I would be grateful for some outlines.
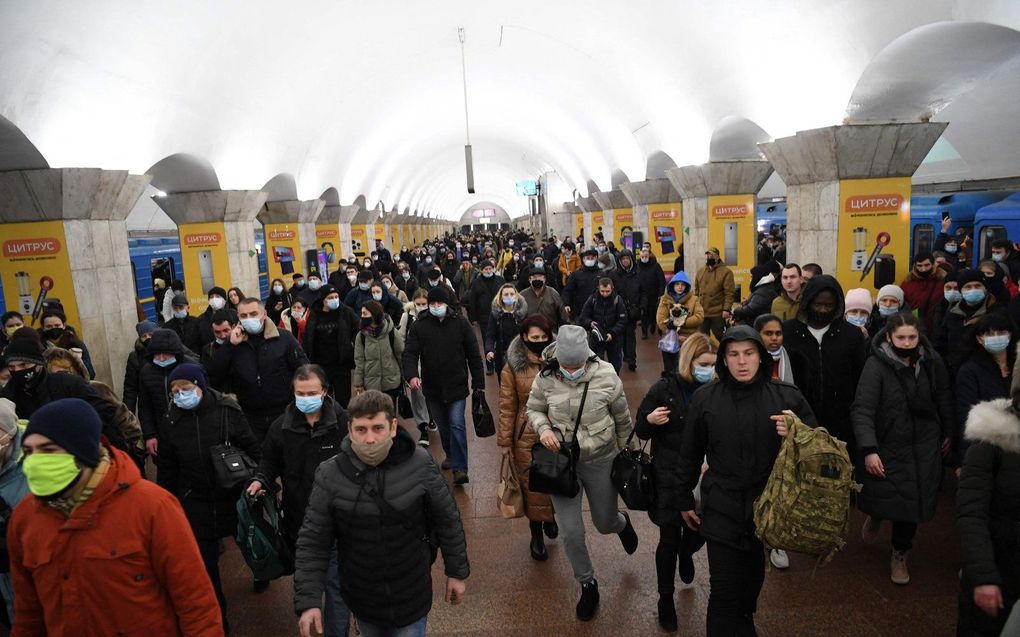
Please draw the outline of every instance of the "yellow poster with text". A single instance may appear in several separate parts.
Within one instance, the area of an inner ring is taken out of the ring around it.
[[[592,219],[592,237],[594,238],[596,233],[604,232],[604,230],[606,223],[606,215],[605,211],[593,211],[591,215]]]
[[[580,237],[584,235],[584,213],[578,213],[574,214],[573,234],[572,239],[576,241],[577,237]]]
[[[69,324],[75,328],[81,338],[86,339],[87,335],[83,334],[75,295],[63,224],[60,220],[43,222],[16,223],[0,225],[0,234],[3,238],[0,256],[0,279],[3,287],[5,306],[8,311],[16,311],[22,314],[25,324],[37,328],[41,328],[41,317],[44,301],[59,301],[63,307]]]
[[[339,239],[339,225],[336,223],[329,223],[325,224],[316,224],[315,228],[316,236],[316,249],[325,254],[326,262],[328,271],[333,273],[337,268],[337,262],[344,257],[342,245]]]
[[[281,278],[286,281],[291,279],[293,274],[297,272],[304,272],[298,229],[298,224],[265,224],[264,229],[269,279]]]
[[[709,196],[707,201],[708,211],[708,247],[718,248],[723,261],[733,273],[735,285],[739,287],[741,300],[747,299],[750,293],[750,270],[756,263],[757,235],[755,221],[755,194],[750,194]]]
[[[636,254],[640,250],[640,246],[634,247],[632,234],[634,230],[633,224],[634,218],[633,209],[628,208],[624,209],[615,209],[613,212],[614,230],[613,239],[617,248],[630,250]]]
[[[217,286],[226,289],[233,287],[224,224],[220,222],[181,224],[178,229],[185,289],[190,305],[189,311],[194,316],[204,312],[208,304],[207,294],[210,289]]]
[[[898,284],[910,270],[909,257],[911,180],[908,176],[896,178],[841,180],[838,231],[836,276],[845,292],[850,289],[864,287],[874,296],[879,288],[887,284]]]
[[[351,226],[351,253],[355,256],[360,258],[365,256],[369,253],[366,226],[363,224],[356,224]]]
[[[680,251],[683,244],[683,236],[681,230],[682,215],[681,215],[681,203],[664,203],[648,205],[648,233],[644,240],[651,243],[651,251],[664,271],[669,272],[673,269],[673,264]]]
[[[391,254],[398,254],[404,242],[401,230],[402,229],[400,224],[394,223],[388,226],[390,231],[390,247]]]

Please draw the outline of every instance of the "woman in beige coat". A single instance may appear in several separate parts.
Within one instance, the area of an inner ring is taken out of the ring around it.
[[[501,372],[499,402],[499,420],[497,432],[497,443],[504,456],[510,456],[516,467],[524,497],[525,513],[530,522],[531,538],[530,548],[533,559],[543,561],[548,558],[543,533],[551,539],[559,535],[549,495],[528,491],[528,470],[532,459],[531,449],[540,439],[527,423],[526,406],[534,379],[541,369],[541,351],[554,340],[553,326],[543,315],[534,315],[522,320],[518,336],[514,338],[508,347],[505,356],[505,364]]]

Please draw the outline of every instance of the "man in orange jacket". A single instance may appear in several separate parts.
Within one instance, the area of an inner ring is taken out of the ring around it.
[[[175,497],[142,477],[129,456],[101,441],[102,424],[95,410],[83,400],[70,398],[50,402],[34,412],[23,437],[24,469],[31,496],[22,500],[13,513],[8,530],[11,572],[15,596],[15,617],[11,637],[104,637],[123,634],[144,634],[177,637],[222,637],[224,633],[219,606],[188,523]]]

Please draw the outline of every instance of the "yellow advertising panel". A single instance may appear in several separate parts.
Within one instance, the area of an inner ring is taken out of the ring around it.
[[[390,249],[393,254],[398,253],[405,242],[402,235],[402,225],[394,223],[389,226],[390,234]]]
[[[683,243],[683,236],[681,230],[682,215],[681,215],[681,203],[664,203],[648,205],[648,233],[645,240],[651,243],[651,250],[664,271],[670,271]]]
[[[584,232],[584,213],[579,212],[574,214],[574,225],[573,240],[580,236],[583,236]]]
[[[592,232],[593,240],[595,234],[604,231],[606,220],[606,216],[604,211],[594,211],[591,213],[592,221]]]
[[[301,253],[298,224],[265,224],[264,229],[269,279],[280,278],[289,281],[295,272],[304,272],[303,257]]]
[[[907,177],[874,179],[841,180],[836,275],[845,292],[850,289],[862,287],[869,289],[874,297],[879,288],[890,283],[898,284],[910,269],[909,256],[911,179]]]
[[[351,226],[351,250],[354,256],[359,257],[363,257],[369,254],[366,227],[364,224],[356,224]]]
[[[733,271],[735,284],[739,286],[741,299],[747,299],[750,293],[750,269],[756,264],[757,234],[755,220],[755,194],[750,194],[709,196],[707,201],[708,211],[708,247],[715,247],[719,249],[722,260]]]
[[[6,310],[21,312],[26,325],[41,328],[41,314],[44,300],[58,300],[63,307],[69,323],[79,332],[79,336],[84,338],[75,296],[63,224],[60,220],[44,222],[16,223],[0,225],[0,235],[2,239],[2,251],[0,255],[0,276],[3,286]]]
[[[614,230],[613,240],[619,249],[628,249],[636,253],[640,250],[640,246],[634,246],[632,234],[634,230],[633,224],[634,220],[633,208],[613,210]]]
[[[206,310],[207,304],[207,292],[213,287],[218,286],[228,290],[233,284],[229,264],[228,252],[224,224],[220,222],[184,224],[178,227],[182,266],[185,288],[189,301],[191,314],[196,315]]]
[[[337,223],[328,223],[315,225],[316,239],[316,248],[324,253],[330,271],[335,270],[337,260],[344,258],[344,253],[342,244],[339,239],[339,227]]]

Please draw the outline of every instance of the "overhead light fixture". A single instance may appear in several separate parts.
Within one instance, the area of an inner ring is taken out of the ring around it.
[[[465,148],[465,157],[466,173],[467,191],[470,195],[475,193],[474,182],[472,148],[470,138],[466,76],[465,38],[465,29],[462,27],[458,27],[458,38],[460,43],[462,56],[462,77],[464,100],[466,141]]]

